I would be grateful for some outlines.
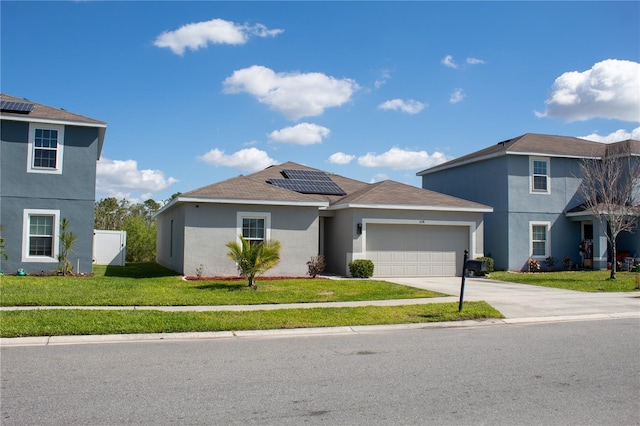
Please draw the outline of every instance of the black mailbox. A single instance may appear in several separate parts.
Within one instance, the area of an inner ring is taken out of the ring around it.
[[[486,272],[487,268],[486,261],[482,260],[468,260],[465,265],[466,269],[466,270],[476,272]]]

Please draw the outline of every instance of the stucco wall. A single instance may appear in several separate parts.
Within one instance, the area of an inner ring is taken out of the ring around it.
[[[182,256],[183,263],[168,260],[166,249],[159,245],[166,246],[168,237],[167,233],[172,210],[165,211],[158,217],[159,241],[158,262],[186,275],[194,275],[201,264],[203,276],[236,276],[237,272],[235,263],[227,257],[228,249],[225,243],[237,240],[240,231],[237,228],[239,212],[269,213],[271,224],[269,237],[281,242],[280,262],[277,266],[266,272],[264,276],[307,276],[307,260],[319,253],[319,223],[317,207],[300,207],[191,203],[186,203],[181,206],[184,217],[184,226],[179,226],[180,220],[174,219],[174,233],[180,228],[184,229],[184,248],[174,247],[174,256]]]
[[[3,120],[1,129],[0,164],[0,217],[8,260],[0,258],[0,268],[7,273],[15,273],[19,267],[28,272],[48,272],[56,269],[57,262],[22,262],[23,224],[23,213],[25,209],[59,210],[61,219],[66,218],[69,223],[70,231],[76,233],[78,238],[69,257],[75,272],[88,273],[92,272],[92,254],[94,219],[95,187],[96,167],[98,143],[98,129],[86,127],[65,126],[62,174],[27,173],[27,159],[29,123]]]
[[[161,265],[178,272],[182,273],[183,269],[184,255],[184,213],[185,205],[178,205],[170,208],[157,217],[156,256],[156,262]]]

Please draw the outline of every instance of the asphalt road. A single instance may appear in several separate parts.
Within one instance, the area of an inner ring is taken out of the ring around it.
[[[259,337],[46,346],[4,347],[0,349],[0,408],[2,425],[70,424],[75,425],[163,424],[249,424],[274,425],[326,424],[541,425],[640,425],[640,320],[636,318],[531,324],[403,330],[354,334]]]

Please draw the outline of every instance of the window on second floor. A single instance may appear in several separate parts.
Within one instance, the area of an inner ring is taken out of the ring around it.
[[[530,163],[530,174],[531,176],[530,189],[532,193],[542,193],[546,194],[550,193],[549,164],[549,158],[531,158]]]
[[[28,153],[28,160],[27,171],[33,173],[43,173],[58,174],[62,173],[62,158],[63,152],[64,130],[64,126],[51,125],[36,123],[31,123],[29,130]]]

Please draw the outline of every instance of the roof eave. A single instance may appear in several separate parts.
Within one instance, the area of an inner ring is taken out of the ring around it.
[[[34,123],[77,126],[82,127],[91,127],[98,128],[98,143],[97,156],[96,160],[100,159],[105,137],[107,127],[107,123],[94,123],[77,121],[67,120],[59,120],[25,116],[23,117],[14,115],[0,114],[0,120],[7,120]]]
[[[156,216],[165,211],[178,204],[190,203],[213,204],[244,204],[257,205],[280,206],[313,207],[326,208],[330,204],[326,201],[302,201],[280,200],[239,199],[219,198],[193,197],[177,196],[157,211],[155,215]]]
[[[420,205],[370,204],[347,203],[343,204],[338,204],[328,207],[327,210],[337,210],[358,208],[363,209],[377,209],[381,210],[385,209],[400,210],[429,211],[465,212],[480,213],[489,213],[493,212],[493,208],[488,206],[482,207],[472,207],[450,206],[436,206]]]

